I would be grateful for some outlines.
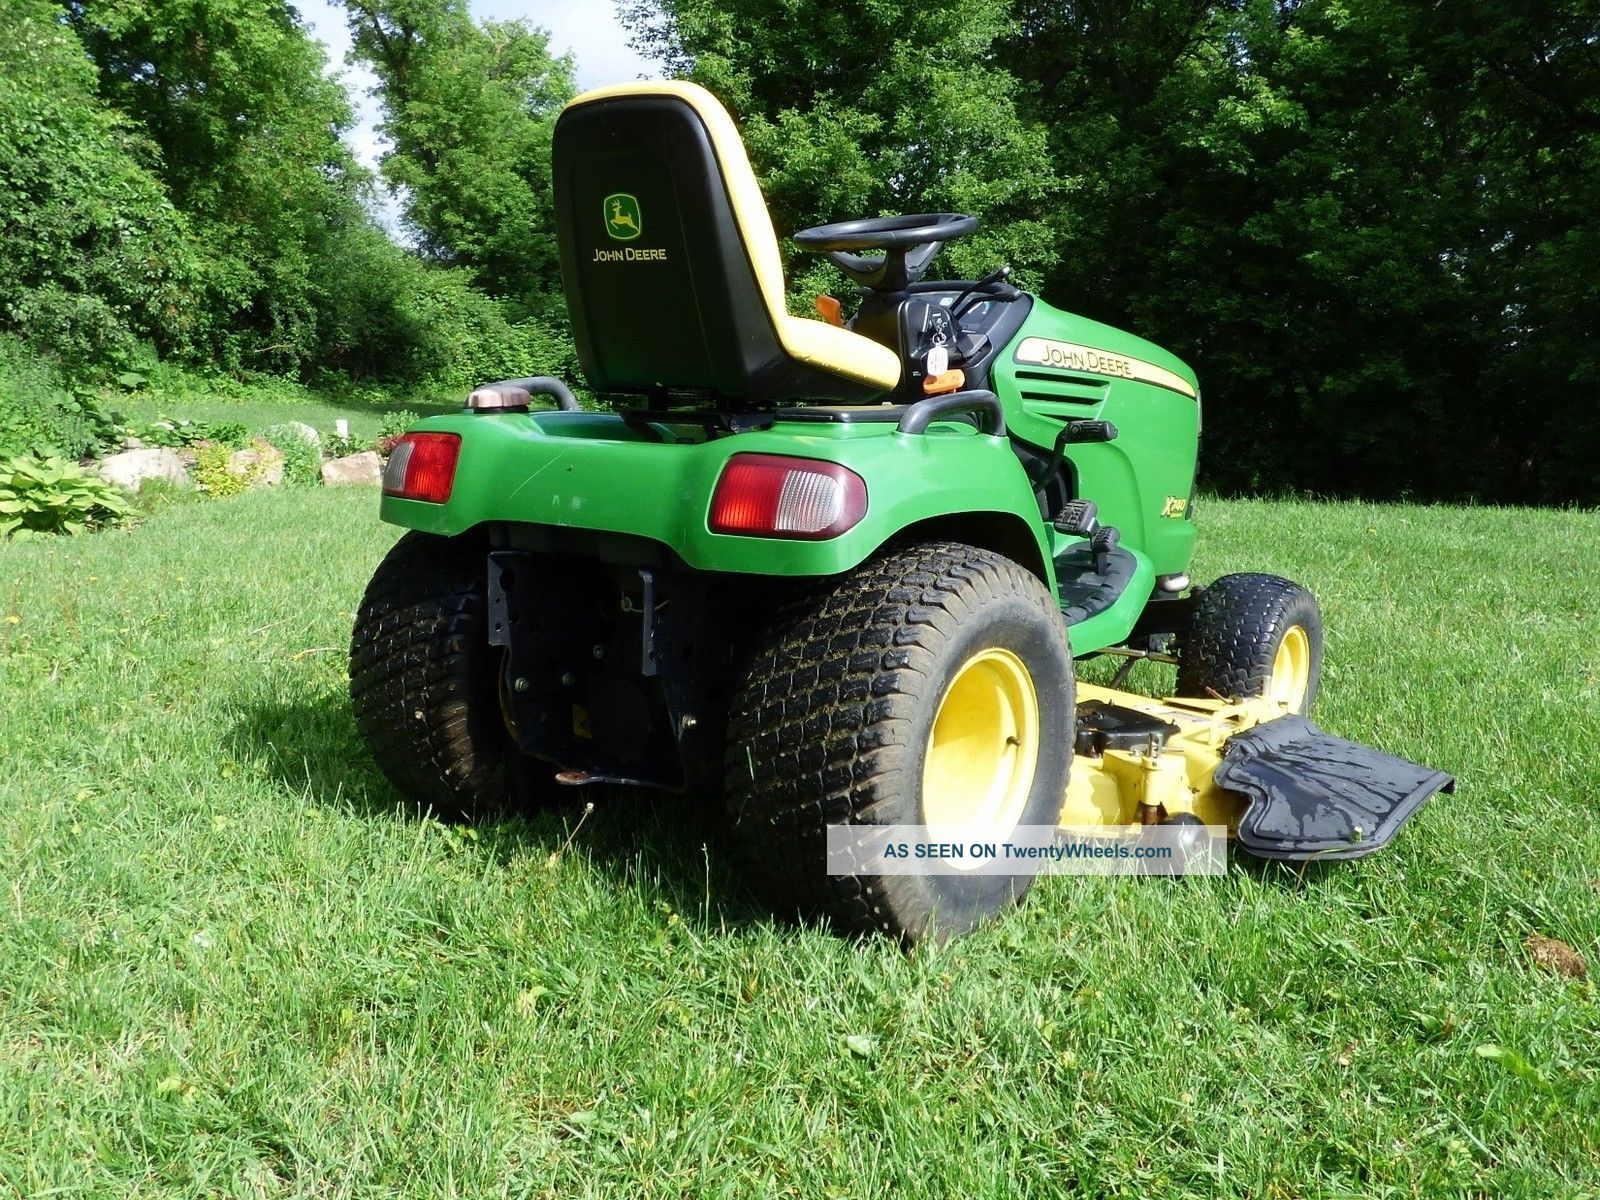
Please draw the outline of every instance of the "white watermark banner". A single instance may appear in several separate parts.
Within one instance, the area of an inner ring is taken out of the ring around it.
[[[956,835],[919,825],[832,825],[827,828],[827,868],[829,875],[979,875],[1028,876],[1049,873],[1092,875],[1221,875],[1226,873],[1226,827],[1197,824],[1064,827],[1049,825],[1019,825],[1000,837],[968,832]]]

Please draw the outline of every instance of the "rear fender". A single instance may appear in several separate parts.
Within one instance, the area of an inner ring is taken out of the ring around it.
[[[901,434],[887,422],[789,423],[705,441],[661,442],[663,427],[631,425],[612,413],[462,413],[428,419],[418,429],[457,433],[462,440],[455,484],[448,502],[433,504],[384,495],[380,514],[386,522],[435,534],[454,535],[493,522],[626,534],[663,544],[692,569],[766,576],[825,576],[852,569],[888,542],[903,535],[964,536],[1018,559],[1054,590],[1055,580],[1037,504],[1020,462],[1006,441],[958,422],[936,424],[920,435]],[[707,522],[714,488],[728,459],[736,453],[771,453],[843,464],[867,484],[868,512],[856,526],[829,541],[806,541],[712,533]]]

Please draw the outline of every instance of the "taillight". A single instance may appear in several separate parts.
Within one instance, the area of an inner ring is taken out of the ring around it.
[[[460,436],[453,433],[418,432],[406,434],[394,446],[384,473],[383,490],[386,494],[408,499],[442,504],[450,498],[460,450]]]
[[[817,460],[755,453],[740,453],[729,458],[714,492],[708,525],[717,533],[819,540],[838,536],[857,524],[867,512],[867,489],[862,478],[841,465]]]

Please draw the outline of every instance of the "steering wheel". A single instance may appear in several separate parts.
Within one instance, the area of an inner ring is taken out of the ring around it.
[[[844,221],[809,228],[793,234],[792,241],[803,250],[823,253],[859,285],[878,291],[896,292],[919,280],[944,241],[976,231],[980,222],[973,216],[955,213],[931,213]],[[864,257],[855,251],[883,250],[882,257]]]

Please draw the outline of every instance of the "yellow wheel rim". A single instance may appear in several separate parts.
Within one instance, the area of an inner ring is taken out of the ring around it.
[[[1303,711],[1310,684],[1311,668],[1311,649],[1309,636],[1301,625],[1292,625],[1287,630],[1275,653],[1266,693],[1271,699],[1297,713]]]
[[[1021,820],[1032,786],[1039,749],[1040,723],[1038,699],[1031,676],[1019,657],[1007,649],[989,648],[969,658],[953,678],[942,699],[929,737],[922,782],[922,817],[934,841],[958,842],[971,837],[996,838],[1007,836]]]

